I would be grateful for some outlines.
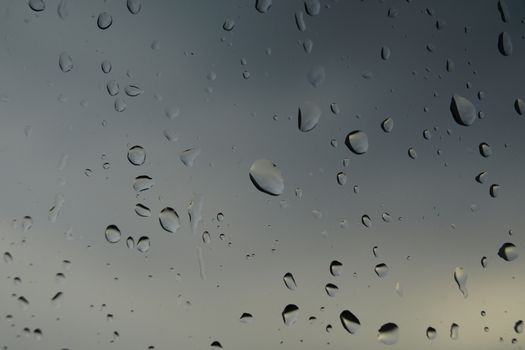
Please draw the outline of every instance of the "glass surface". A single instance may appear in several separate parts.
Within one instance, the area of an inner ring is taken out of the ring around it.
[[[525,221],[524,217],[525,115],[525,2],[518,0],[485,1],[271,0],[1,0],[0,5],[0,245],[4,259],[0,263],[0,348],[5,350],[204,349],[524,349],[525,291]]]

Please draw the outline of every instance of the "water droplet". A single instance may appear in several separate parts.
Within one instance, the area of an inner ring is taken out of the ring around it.
[[[102,60],[101,67],[102,71],[106,74],[110,73],[112,69],[112,65],[110,61],[108,60],[104,60],[103,62]]]
[[[502,245],[498,251],[498,256],[504,260],[509,262],[514,260],[518,258],[519,254],[518,255],[518,250],[516,246],[512,243],[508,242]]]
[[[113,21],[112,17],[109,13],[105,12],[101,12],[103,13],[100,13],[97,19],[97,25],[101,30],[105,30],[111,26]]]
[[[481,259],[481,264],[483,268],[486,268],[488,264],[488,260],[486,256],[483,256]]]
[[[382,215],[382,219],[384,222],[388,222],[387,223],[391,221],[391,216],[388,212],[384,212]]]
[[[29,301],[23,296],[19,296],[17,300],[18,300],[18,304],[22,309],[26,310],[29,306]]]
[[[286,287],[290,290],[295,290],[296,288],[296,282],[293,276],[293,275],[289,272],[284,275],[283,280]]]
[[[133,146],[128,150],[127,157],[130,163],[136,166],[140,166],[140,165],[144,164],[146,157],[145,151],[143,147],[138,145],[134,145],[136,146]]]
[[[487,172],[484,171],[480,173],[476,176],[476,181],[482,184],[482,183],[486,182],[487,178]]]
[[[492,154],[492,150],[490,146],[486,143],[481,143],[479,146],[479,151],[482,156],[486,158],[491,156]]]
[[[452,98],[450,108],[453,116],[456,122],[461,125],[465,126],[469,126],[473,124],[476,119],[476,109],[474,105],[466,98],[456,94]]]
[[[381,49],[381,58],[384,60],[388,60],[390,58],[391,52],[390,48],[386,46],[383,46]]]
[[[229,18],[226,18],[223,24],[223,29],[226,31],[230,31],[234,29],[235,25],[235,21]]]
[[[452,323],[450,327],[450,338],[453,340],[457,340],[459,337],[459,325],[455,323]]]
[[[142,253],[146,253],[149,250],[150,246],[150,241],[149,237],[145,236],[141,236],[138,240],[136,246],[137,250]]]
[[[426,331],[426,335],[427,339],[432,340],[433,340],[437,337],[437,333],[436,329],[432,327],[428,327]]]
[[[381,342],[386,345],[392,345],[398,342],[399,338],[399,327],[394,323],[386,323],[379,328],[378,331],[377,339]]]
[[[456,267],[454,273],[454,279],[465,299],[466,298],[468,297],[468,291],[466,287],[467,279],[468,278],[467,274],[463,268],[461,267]]]
[[[321,9],[321,5],[319,0],[306,0],[304,1],[305,9],[306,13],[311,16],[314,16],[319,14]]]
[[[121,98],[119,97],[115,99],[114,106],[115,111],[120,112],[118,113],[123,112],[126,110],[127,106],[126,102]]]
[[[142,176],[137,176],[134,180],[133,185],[133,189],[138,192],[140,192],[151,189],[155,184],[154,180],[150,177],[146,175],[140,175]]]
[[[126,247],[131,250],[135,248],[135,242],[133,237],[129,236],[126,240]]]
[[[110,243],[116,243],[120,241],[121,237],[121,232],[117,226],[115,225],[110,225],[106,227],[105,234],[106,240]]]
[[[48,220],[52,223],[56,222],[57,219],[63,207],[65,200],[64,196],[61,194],[56,194],[54,200],[53,206],[49,209],[48,216]]]
[[[308,82],[314,87],[318,87],[320,85],[324,82],[326,78],[326,74],[325,69],[323,66],[317,65],[313,67],[312,67],[307,77]]]
[[[242,313],[242,315],[240,317],[240,322],[245,324],[250,323],[253,321],[253,317],[252,314],[248,313]]]
[[[499,0],[498,3],[498,9],[500,13],[501,18],[503,22],[509,22],[510,18],[510,12],[508,7],[505,1],[503,0]]]
[[[4,262],[8,264],[12,263],[13,259],[13,258],[10,252],[5,252],[3,256]]]
[[[40,12],[45,10],[46,6],[44,1],[42,0],[29,0],[29,2],[28,4],[31,9],[36,12]]]
[[[503,56],[510,56],[513,52],[513,45],[511,37],[509,33],[507,32],[501,32],[498,39],[498,48],[500,52]]]
[[[125,88],[125,94],[131,97],[135,97],[141,95],[143,92],[143,90],[139,87],[135,85],[127,85]]]
[[[136,15],[141,11],[142,5],[142,1],[140,0],[127,0],[127,8],[131,14]]]
[[[355,334],[358,330],[360,328],[361,324],[359,320],[352,312],[348,310],[344,310],[340,315],[340,319],[342,324],[346,331],[350,333],[351,334]]]
[[[257,11],[261,13],[265,13],[270,10],[270,9],[272,5],[272,0],[256,0],[256,2],[255,6]]]
[[[51,298],[51,302],[56,308],[60,307],[63,299],[63,292],[58,292]]]
[[[519,334],[523,333],[524,329],[524,321],[522,320],[518,320],[514,325],[514,331]]]
[[[190,202],[188,206],[188,214],[190,223],[191,231],[194,235],[197,231],[198,225],[202,219],[202,215],[203,199],[204,199],[203,195],[194,192],[193,198]]]
[[[24,232],[26,232],[30,230],[32,228],[33,224],[33,220],[31,216],[24,216],[22,220],[22,228]]]
[[[168,232],[172,233],[176,233],[181,226],[179,214],[171,207],[166,207],[162,209],[159,215],[159,221],[162,228]]]
[[[393,129],[394,125],[394,121],[392,118],[388,117],[382,122],[381,126],[384,132],[386,133],[390,133]]]
[[[294,324],[297,320],[299,315],[299,308],[297,305],[293,304],[288,304],[284,309],[282,312],[282,317],[283,321],[286,326],[290,326]]]
[[[369,228],[371,225],[371,220],[369,216],[365,214],[365,215],[362,216],[361,219],[362,224],[367,228]]]
[[[395,290],[397,294],[401,297],[403,296],[403,290],[399,282],[396,282],[395,286]]]
[[[345,143],[350,150],[356,154],[363,154],[367,152],[369,147],[367,134],[364,131],[356,130],[351,132],[347,135]]]
[[[249,171],[249,175],[251,180],[254,185],[258,190],[268,194],[276,196],[281,195],[284,191],[284,180],[281,173],[280,169],[273,163],[269,160],[263,159],[259,159],[254,162],[251,166]]]
[[[335,284],[329,283],[325,285],[325,290],[328,296],[333,297],[335,297],[336,296],[339,289]]]
[[[299,130],[303,132],[308,132],[315,128],[319,122],[322,112],[321,108],[317,104],[307,101],[299,106],[298,113],[298,122]]]
[[[223,348],[220,342],[219,341],[215,341],[211,343],[210,347],[217,349],[221,348],[219,349],[222,349]]]
[[[515,101],[514,105],[516,112],[520,115],[524,115],[525,113],[525,102],[523,99],[519,98],[518,97]]]
[[[110,96],[116,96],[119,92],[120,91],[118,82],[115,80],[109,80],[106,85],[106,88]]]
[[[311,53],[313,48],[313,41],[309,39],[307,39],[303,41],[303,48],[306,53]]]
[[[489,192],[491,197],[496,198],[498,197],[500,190],[500,185],[496,184],[492,184],[490,187]]]
[[[189,148],[181,152],[180,157],[181,162],[186,166],[191,168],[194,164],[196,158],[200,155],[201,151],[201,149],[197,147],[192,147],[194,148]]]
[[[382,278],[386,277],[389,271],[389,270],[388,266],[384,263],[380,263],[374,267],[374,270],[378,277]]]
[[[410,158],[415,160],[416,158],[417,160],[417,153],[414,148],[409,148],[408,150],[408,154]]]
[[[336,277],[341,275],[343,270],[343,264],[340,262],[336,260],[333,260],[330,264],[330,272],[332,275],[332,276]]]
[[[347,182],[347,175],[343,172],[339,172],[337,175],[337,180],[338,184],[342,186],[346,184]]]
[[[72,70],[73,68],[73,61],[71,56],[66,52],[62,52],[59,56],[59,66],[62,72],[66,73]]]

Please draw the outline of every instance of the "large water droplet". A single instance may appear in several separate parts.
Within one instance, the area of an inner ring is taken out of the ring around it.
[[[97,25],[101,30],[105,30],[111,26],[113,21],[112,17],[109,13],[105,12],[101,12],[103,13],[100,13],[97,19]]]
[[[66,52],[62,52],[59,56],[59,66],[62,72],[66,73],[72,70],[73,68],[73,61],[71,56]]]
[[[141,11],[142,5],[142,0],[127,0],[127,8],[131,14],[136,15]]]
[[[144,164],[146,157],[145,151],[143,147],[138,145],[134,145],[136,146],[133,146],[128,150],[127,157],[130,163],[136,166],[140,166],[140,165]]]
[[[306,0],[304,1],[305,9],[306,13],[311,16],[314,16],[319,14],[321,9],[321,5],[319,0]]]
[[[328,296],[333,297],[335,297],[336,296],[339,289],[337,285],[330,283],[329,283],[325,285],[325,290]]]
[[[299,131],[306,132],[310,131],[316,127],[319,121],[322,114],[321,108],[317,104],[307,101],[299,106],[298,113],[298,121]]]
[[[129,84],[131,85],[127,85],[124,90],[127,96],[134,97],[141,95],[143,92],[143,90],[139,87],[135,85]]]
[[[509,33],[507,32],[503,32],[499,34],[498,43],[498,48],[500,52],[503,56],[510,56],[513,52],[513,45],[511,37]]]
[[[263,159],[259,159],[254,162],[250,168],[249,173],[250,179],[257,189],[265,193],[276,196],[281,195],[284,191],[284,180],[281,173],[280,169],[273,163],[269,160]]]
[[[170,207],[165,207],[167,208],[162,209],[159,215],[159,222],[163,229],[171,233],[176,233],[178,229],[179,229],[181,225],[180,222],[180,218],[178,214],[174,209]]]
[[[290,290],[295,290],[296,288],[296,282],[293,276],[293,275],[289,272],[284,275],[283,280],[286,287]]]
[[[457,123],[464,126],[469,126],[473,124],[476,119],[476,108],[469,100],[462,96],[455,94],[452,98],[450,108],[454,118]]]
[[[143,236],[139,238],[136,245],[137,250],[142,253],[145,253],[149,250],[150,246],[150,241],[149,237],[145,236]]]
[[[468,291],[466,287],[467,279],[468,278],[467,274],[463,268],[461,267],[456,267],[454,271],[454,279],[465,299],[466,298],[468,297]]]
[[[390,58],[391,52],[390,48],[386,46],[383,46],[381,49],[381,58],[384,60],[388,60]]]
[[[290,326],[294,324],[297,320],[299,315],[299,308],[297,305],[293,304],[288,304],[284,309],[282,312],[282,317],[283,321],[286,326]]]
[[[498,251],[498,256],[504,260],[509,262],[514,260],[518,258],[519,255],[517,247],[512,243],[508,242],[502,245]]]
[[[350,150],[356,154],[363,154],[367,152],[369,144],[368,143],[368,136],[364,131],[356,130],[349,133],[346,138],[345,142],[347,146]]]
[[[154,180],[150,177],[146,175],[140,175],[142,176],[137,176],[134,180],[133,185],[133,189],[138,192],[140,192],[151,189],[154,185],[155,184]]]
[[[28,4],[31,9],[36,12],[40,12],[45,10],[46,6],[44,1],[42,0],[29,0]]]
[[[399,327],[394,323],[386,323],[379,328],[377,337],[379,341],[386,345],[392,345],[398,342],[399,338]]]
[[[117,226],[115,225],[110,225],[106,227],[105,234],[106,240],[110,243],[116,243],[120,241],[121,237],[121,232]]]
[[[340,319],[342,324],[346,331],[350,333],[351,334],[355,334],[358,330],[360,328],[361,324],[359,320],[352,312],[348,310],[344,310],[340,315]]]
[[[257,11],[261,13],[265,13],[270,10],[270,9],[272,5],[272,0],[256,0],[256,2],[255,6]]]
[[[340,262],[336,260],[333,260],[330,264],[330,272],[332,275],[332,276],[336,277],[341,275],[343,270],[343,264]]]

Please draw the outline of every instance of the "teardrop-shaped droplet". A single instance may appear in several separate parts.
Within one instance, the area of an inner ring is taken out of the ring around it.
[[[452,323],[450,329],[450,338],[453,340],[457,340],[459,337],[459,325],[455,323]]]
[[[110,225],[106,227],[105,234],[106,240],[110,243],[116,243],[120,241],[121,237],[121,233],[119,229],[116,225]]]
[[[469,100],[462,96],[455,94],[452,98],[450,108],[453,116],[456,122],[461,125],[465,126],[469,126],[473,124],[476,119],[476,108]]]
[[[172,233],[176,233],[179,228],[181,227],[180,218],[178,214],[174,209],[170,207],[165,207],[167,208],[162,209],[159,215],[159,221],[162,228],[168,232]]]
[[[340,319],[343,326],[347,332],[351,334],[355,334],[359,329],[361,325],[360,321],[352,312],[348,310],[344,310],[340,315]]]
[[[436,329],[432,327],[428,327],[426,331],[426,335],[427,339],[432,340],[433,340],[437,337],[437,333]]]
[[[105,12],[101,12],[103,13],[100,13],[97,19],[97,25],[101,30],[105,30],[111,26],[113,21],[112,17],[109,13]]]
[[[523,99],[519,98],[518,97],[515,101],[514,105],[516,112],[520,115],[524,115],[525,113],[525,102]]]
[[[145,236],[143,236],[139,238],[136,245],[137,250],[142,253],[145,253],[149,250],[150,246],[150,241],[149,237]]]
[[[298,122],[299,130],[303,132],[308,132],[315,128],[319,122],[322,112],[321,108],[316,104],[310,101],[306,101],[299,106],[298,113]]]
[[[391,117],[387,117],[382,123],[381,126],[383,130],[386,133],[390,133],[393,129],[394,125],[394,121]]]
[[[288,304],[281,313],[283,321],[286,326],[290,326],[294,324],[297,320],[299,315],[299,308],[297,305],[293,304]]]
[[[133,146],[128,150],[127,157],[130,163],[136,166],[139,166],[145,163],[146,155],[144,148],[142,146],[136,145],[134,146]]]
[[[381,49],[381,58],[384,60],[388,60],[390,58],[391,52],[390,48],[386,46],[383,46]]]
[[[345,142],[347,146],[350,150],[356,154],[363,154],[367,152],[369,147],[368,138],[367,134],[364,131],[356,130],[349,133],[346,138]]]
[[[188,167],[192,167],[193,166],[196,159],[200,154],[201,153],[201,149],[197,147],[193,147],[185,150],[181,152],[180,157],[181,162],[186,166]]]
[[[466,298],[468,297],[468,291],[466,285],[468,276],[464,269],[461,267],[456,267],[454,273],[454,279],[465,299]]]
[[[414,148],[409,148],[408,150],[408,154],[410,158],[415,160],[416,158],[417,160],[417,153]]]
[[[293,275],[289,272],[284,275],[283,280],[286,287],[290,290],[295,290],[296,288],[296,282]]]
[[[135,242],[133,237],[129,236],[126,240],[126,245],[128,249],[134,249],[135,247]]]
[[[71,56],[66,52],[62,52],[59,56],[59,66],[62,72],[66,73],[69,72],[73,69],[73,61]]]
[[[208,231],[204,231],[202,235],[202,239],[203,243],[207,244],[211,242],[211,237],[209,232]]]
[[[507,32],[501,32],[498,39],[498,48],[500,52],[503,56],[510,56],[513,52],[513,45],[511,37],[509,33]]]
[[[492,150],[490,146],[486,143],[485,144],[484,142],[479,145],[479,151],[482,156],[486,158],[491,156],[492,154]]]
[[[40,12],[45,10],[46,6],[45,2],[42,0],[29,0],[28,4],[31,9],[32,10],[36,12]]]
[[[130,13],[134,15],[136,15],[141,11],[142,7],[142,0],[127,0],[127,8]]]
[[[502,245],[498,251],[498,256],[504,260],[509,262],[514,260],[518,258],[519,255],[517,247],[512,243],[508,242]]]
[[[134,180],[133,185],[133,189],[138,192],[140,192],[151,189],[153,187],[155,183],[153,179],[149,176],[145,175],[140,175],[142,176],[137,176]]]
[[[272,195],[276,196],[281,195],[284,191],[284,180],[281,173],[280,169],[273,163],[269,160],[265,159],[259,159],[254,162],[251,166],[249,171],[249,175],[252,182],[257,189],[262,192]]]
[[[388,266],[384,263],[380,263],[374,267],[374,270],[378,277],[382,278],[386,277],[389,271],[389,270]]]
[[[319,86],[324,82],[326,78],[326,74],[325,69],[323,66],[317,65],[313,67],[312,67],[310,71],[307,76],[307,79],[310,84],[314,87],[318,87]]]
[[[330,272],[332,275],[332,276],[336,277],[341,275],[343,270],[343,264],[340,262],[336,260],[333,260],[330,264]]]
[[[509,22],[510,18],[510,12],[508,7],[505,1],[503,0],[499,0],[498,3],[498,9],[500,13],[501,19],[504,22]]]
[[[319,0],[306,0],[304,1],[305,9],[306,13],[310,16],[314,16],[319,14],[321,9],[321,4]]]
[[[378,333],[377,337],[379,341],[386,345],[392,345],[398,342],[399,338],[399,327],[394,323],[387,323],[383,325],[378,329]]]
[[[328,296],[333,297],[335,297],[337,294],[339,290],[338,286],[334,284],[330,283],[329,283],[325,285],[325,290]]]
[[[261,13],[265,13],[270,10],[270,9],[272,5],[272,0],[256,0],[256,2],[255,6],[257,11]]]

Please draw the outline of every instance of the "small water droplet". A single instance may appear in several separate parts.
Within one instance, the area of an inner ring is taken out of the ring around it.
[[[136,145],[134,146],[133,146],[128,150],[127,157],[130,163],[136,166],[139,166],[145,163],[146,155],[144,148],[142,146]]]
[[[503,56],[510,56],[513,52],[513,45],[511,37],[509,33],[507,32],[501,32],[498,39],[498,48],[500,52]]]
[[[226,18],[223,24],[223,29],[226,31],[230,31],[234,29],[235,25],[235,21],[229,18]]]
[[[336,260],[333,260],[330,264],[330,272],[332,275],[332,276],[336,277],[341,275],[343,270],[343,264],[340,262]]]
[[[386,46],[383,46],[381,49],[381,58],[384,60],[388,60],[390,58],[391,52],[390,48]]]
[[[126,247],[131,250],[135,248],[135,242],[133,237],[129,236],[126,240]]]
[[[136,246],[137,250],[142,253],[146,253],[150,248],[150,241],[149,237],[145,236],[141,236],[138,240]]]
[[[515,101],[514,105],[516,112],[520,115],[524,115],[525,113],[525,102],[523,99],[519,98],[518,97]]]
[[[126,102],[121,98],[119,97],[115,99],[114,106],[115,111],[120,112],[118,113],[123,112],[126,110],[127,106]]]
[[[338,184],[342,186],[346,184],[347,182],[347,175],[343,172],[339,172],[337,175],[337,180]]]
[[[326,292],[329,297],[335,297],[337,294],[339,290],[339,289],[336,284],[329,283],[327,285],[326,283],[325,290]]]
[[[290,326],[294,324],[297,320],[299,315],[299,308],[297,305],[293,304],[288,304],[284,309],[282,312],[282,317],[283,321],[286,326]]]
[[[454,279],[465,299],[466,298],[468,297],[468,291],[466,287],[467,280],[468,276],[464,269],[461,267],[456,267],[454,273]]]
[[[242,313],[242,315],[240,317],[240,322],[245,324],[250,323],[253,321],[253,315],[249,313]]]
[[[45,10],[46,6],[45,2],[42,0],[29,0],[29,2],[28,4],[31,9],[36,12],[40,12]]]
[[[389,271],[389,270],[388,266],[384,263],[380,263],[374,267],[374,270],[378,277],[383,278],[387,276]]]
[[[350,150],[356,154],[363,154],[367,152],[369,147],[368,138],[367,134],[365,132],[358,130],[350,132],[347,136],[345,143]]]
[[[496,184],[492,184],[490,187],[489,192],[491,197],[493,198],[497,198],[500,192],[500,185]]]
[[[274,196],[281,195],[284,191],[284,180],[281,173],[280,169],[273,163],[269,160],[263,159],[259,159],[254,162],[251,166],[249,171],[249,175],[252,182],[256,188],[260,191]]]
[[[392,345],[398,342],[399,338],[399,327],[394,323],[386,323],[381,326],[378,330],[378,332],[377,339],[381,342],[386,345]]]
[[[484,255],[481,259],[481,264],[483,268],[486,268],[488,264],[488,258],[485,256]]]
[[[452,323],[450,327],[450,338],[453,340],[457,340],[459,337],[459,325],[455,323]]]
[[[97,19],[97,25],[101,30],[105,30],[111,26],[113,21],[112,17],[109,13],[105,12],[101,12],[103,13],[100,13]]]
[[[484,142],[479,145],[479,151],[482,156],[486,158],[491,156],[492,154],[492,150],[490,146],[486,143],[485,144]]]
[[[326,74],[325,69],[323,66],[317,65],[313,67],[312,67],[307,77],[308,82],[314,87],[318,87],[319,86],[324,82],[326,78]]]
[[[188,167],[192,167],[194,164],[196,158],[200,155],[201,151],[201,149],[197,147],[193,147],[182,151],[179,157],[181,161],[184,165]]]
[[[120,241],[121,237],[121,232],[117,226],[115,225],[110,225],[106,227],[105,234],[106,240],[110,243],[116,243]]]
[[[133,189],[138,192],[140,192],[151,189],[154,185],[155,184],[154,180],[150,177],[146,175],[140,175],[142,176],[137,176],[134,180],[133,185]]]
[[[62,52],[59,56],[59,66],[62,72],[66,73],[69,72],[73,69],[73,61],[71,56],[66,52]]]
[[[140,0],[127,0],[127,8],[131,14],[136,15],[141,11],[142,7],[142,1]]]
[[[319,0],[306,0],[304,1],[305,9],[306,13],[310,16],[314,16],[319,14],[321,9],[321,5]]]
[[[159,215],[159,221],[162,228],[168,232],[172,233],[176,233],[181,226],[179,214],[171,207],[166,207],[162,209]]]
[[[272,5],[272,0],[256,0],[256,2],[255,6],[257,11],[261,13],[265,13],[270,10],[270,9]]]
[[[135,85],[127,85],[125,88],[125,94],[131,97],[135,97],[141,95],[143,92],[143,90],[139,87]]]
[[[408,150],[408,154],[410,158],[415,160],[416,158],[417,160],[417,153],[414,148],[409,148]]]
[[[384,132],[386,133],[390,133],[393,129],[394,125],[394,121],[392,118],[388,117],[382,122],[381,126]]]
[[[433,340],[437,337],[437,333],[436,329],[432,327],[428,327],[426,331],[426,335],[427,339],[432,340]]]
[[[369,228],[370,227],[372,223],[371,224],[371,220],[369,216],[365,214],[365,215],[362,216],[361,219],[362,224],[367,228]]]
[[[347,332],[351,334],[355,334],[359,329],[361,325],[360,321],[352,312],[348,310],[344,310],[340,315],[340,319],[343,326]]]
[[[8,264],[9,264],[13,262],[13,258],[10,252],[5,252],[3,256],[4,262]]]
[[[297,285],[293,275],[289,272],[284,275],[283,280],[286,287],[290,290],[295,290]]]
[[[319,122],[322,112],[321,108],[316,104],[310,101],[306,101],[298,107],[298,122],[299,130],[303,132],[308,132],[315,128]]]
[[[524,329],[524,321],[522,320],[518,320],[514,325],[514,331],[519,334],[523,333]]]
[[[101,62],[101,67],[102,71],[106,74],[110,73],[112,69],[112,65],[110,61],[109,60],[105,60]]]

